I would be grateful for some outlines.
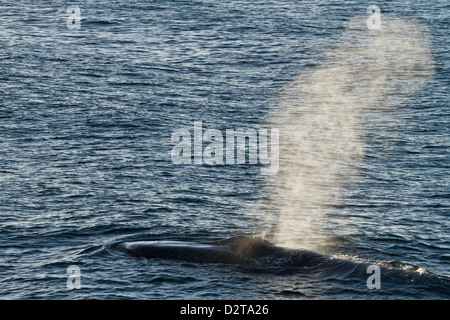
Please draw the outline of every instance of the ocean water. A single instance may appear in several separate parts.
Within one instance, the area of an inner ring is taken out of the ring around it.
[[[7,299],[448,299],[450,295],[450,227],[449,92],[449,3],[445,1],[229,1],[98,0],[72,1],[0,1],[0,298]],[[309,250],[341,259],[382,266],[381,289],[369,290],[365,281],[371,274],[354,275],[345,267],[314,271],[296,268],[295,261],[273,261],[255,266],[197,263],[186,261],[134,258],[117,249],[122,242],[167,240],[205,243],[238,235],[258,235],[282,247]],[[261,165],[251,163],[224,165],[191,164],[177,165],[172,160],[172,133],[181,128],[194,129],[194,121],[202,121],[203,129],[280,128],[280,167],[276,175],[261,175]],[[367,6],[375,4],[381,9],[381,29],[367,29]],[[69,290],[67,268],[75,265],[80,269],[81,289]],[[69,29],[67,8],[71,5],[80,6],[80,29]]]

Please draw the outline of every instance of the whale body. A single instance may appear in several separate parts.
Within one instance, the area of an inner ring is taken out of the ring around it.
[[[369,276],[368,271],[371,263],[339,258],[307,250],[291,249],[278,246],[258,237],[236,236],[229,239],[203,243],[176,241],[149,241],[127,242],[119,244],[116,248],[130,255],[141,258],[162,259],[185,261],[195,263],[212,263],[243,266],[246,270],[253,271],[257,268],[258,272],[273,272],[277,274],[303,274],[329,280],[343,281],[364,287]],[[450,285],[450,279],[427,272],[418,271],[424,268],[407,270],[400,268],[380,265],[381,275],[383,286],[391,286],[395,284],[395,289],[406,285],[410,290],[413,286],[419,293],[423,290],[432,290],[432,292],[440,292],[447,296]]]
[[[284,248],[273,244],[259,237],[240,236],[236,236],[229,239],[222,240],[206,243],[200,243],[176,241],[149,241],[127,242],[119,245],[120,250],[137,257],[169,259],[196,262],[197,263],[213,263],[236,264],[246,265],[256,263],[259,259],[269,258],[273,260],[279,260],[289,258],[290,261],[295,260],[297,266],[313,266],[322,265],[326,262],[335,259],[322,254],[305,250],[296,250]]]
[[[170,259],[197,262],[198,263],[214,263],[237,264],[244,264],[248,263],[254,258],[271,254],[276,250],[274,246],[260,238],[255,238],[242,236],[238,236],[230,239],[217,241],[208,243],[201,243],[174,241],[144,241],[123,243],[119,247],[120,250],[137,257]]]
[[[196,262],[197,263],[228,263],[235,264],[242,263],[245,261],[228,248],[210,244],[203,244],[190,242],[170,241],[142,241],[138,242],[124,243],[119,248],[123,251],[137,257],[151,258],[170,259]]]

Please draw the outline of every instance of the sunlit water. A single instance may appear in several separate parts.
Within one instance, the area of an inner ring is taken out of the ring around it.
[[[85,1],[81,7],[81,30],[67,29],[66,1],[1,1],[0,7],[0,297],[25,299],[130,298],[168,299],[173,298],[223,299],[228,298],[313,299],[448,298],[448,292],[425,287],[385,285],[379,290],[369,290],[364,279],[357,279],[337,273],[327,278],[285,270],[132,258],[115,249],[123,241],[148,240],[170,240],[203,242],[243,234],[257,234],[283,246],[305,248],[334,256],[443,277],[444,284],[450,275],[448,119],[449,53],[449,5],[444,1],[380,1],[382,30],[376,31],[365,29],[367,3],[327,1],[134,1]],[[274,176],[262,176],[258,165],[173,165],[171,133],[201,120],[205,128],[280,128],[280,172]],[[81,290],[68,290],[66,269],[73,264],[81,268]]]

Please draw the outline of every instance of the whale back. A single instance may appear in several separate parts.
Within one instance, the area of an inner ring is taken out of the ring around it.
[[[137,257],[152,258],[168,259],[188,261],[199,263],[224,263],[233,264],[244,263],[246,262],[243,256],[237,255],[229,248],[212,244],[203,244],[187,242],[173,241],[141,241],[120,244],[119,249],[127,253]]]
[[[276,253],[280,251],[284,251],[284,249],[276,246],[267,241],[260,237],[236,236],[231,238],[217,241],[210,243],[230,250],[237,256],[244,260],[266,256]]]

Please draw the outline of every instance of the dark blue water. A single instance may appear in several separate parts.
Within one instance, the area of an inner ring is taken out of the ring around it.
[[[123,241],[164,240],[206,242],[238,235],[265,234],[268,240],[276,239],[281,208],[268,187],[272,177],[261,175],[258,165],[176,165],[171,161],[172,132],[201,120],[205,128],[267,128],[282,93],[302,72],[319,67],[326,51],[333,47],[351,18],[365,14],[369,2],[344,1],[168,1],[66,1],[0,1],[0,297],[6,299],[192,299],[426,299],[449,298],[450,257],[449,216],[450,203],[449,136],[449,4],[445,1],[378,1],[383,13],[414,21],[431,31],[429,48],[434,60],[434,73],[415,94],[400,101],[388,121],[361,122],[364,154],[353,179],[342,179],[340,197],[327,200],[327,212],[314,222],[314,234],[320,233],[314,251],[398,270],[398,282],[390,281],[377,290],[368,290],[365,277],[348,276],[344,269],[328,272],[301,273],[294,265],[251,267],[133,258],[115,249]],[[68,290],[66,269],[72,264],[81,268],[81,290]],[[66,24],[68,5],[78,5],[81,10],[81,29],[69,30]],[[411,272],[403,280],[401,270]]]

